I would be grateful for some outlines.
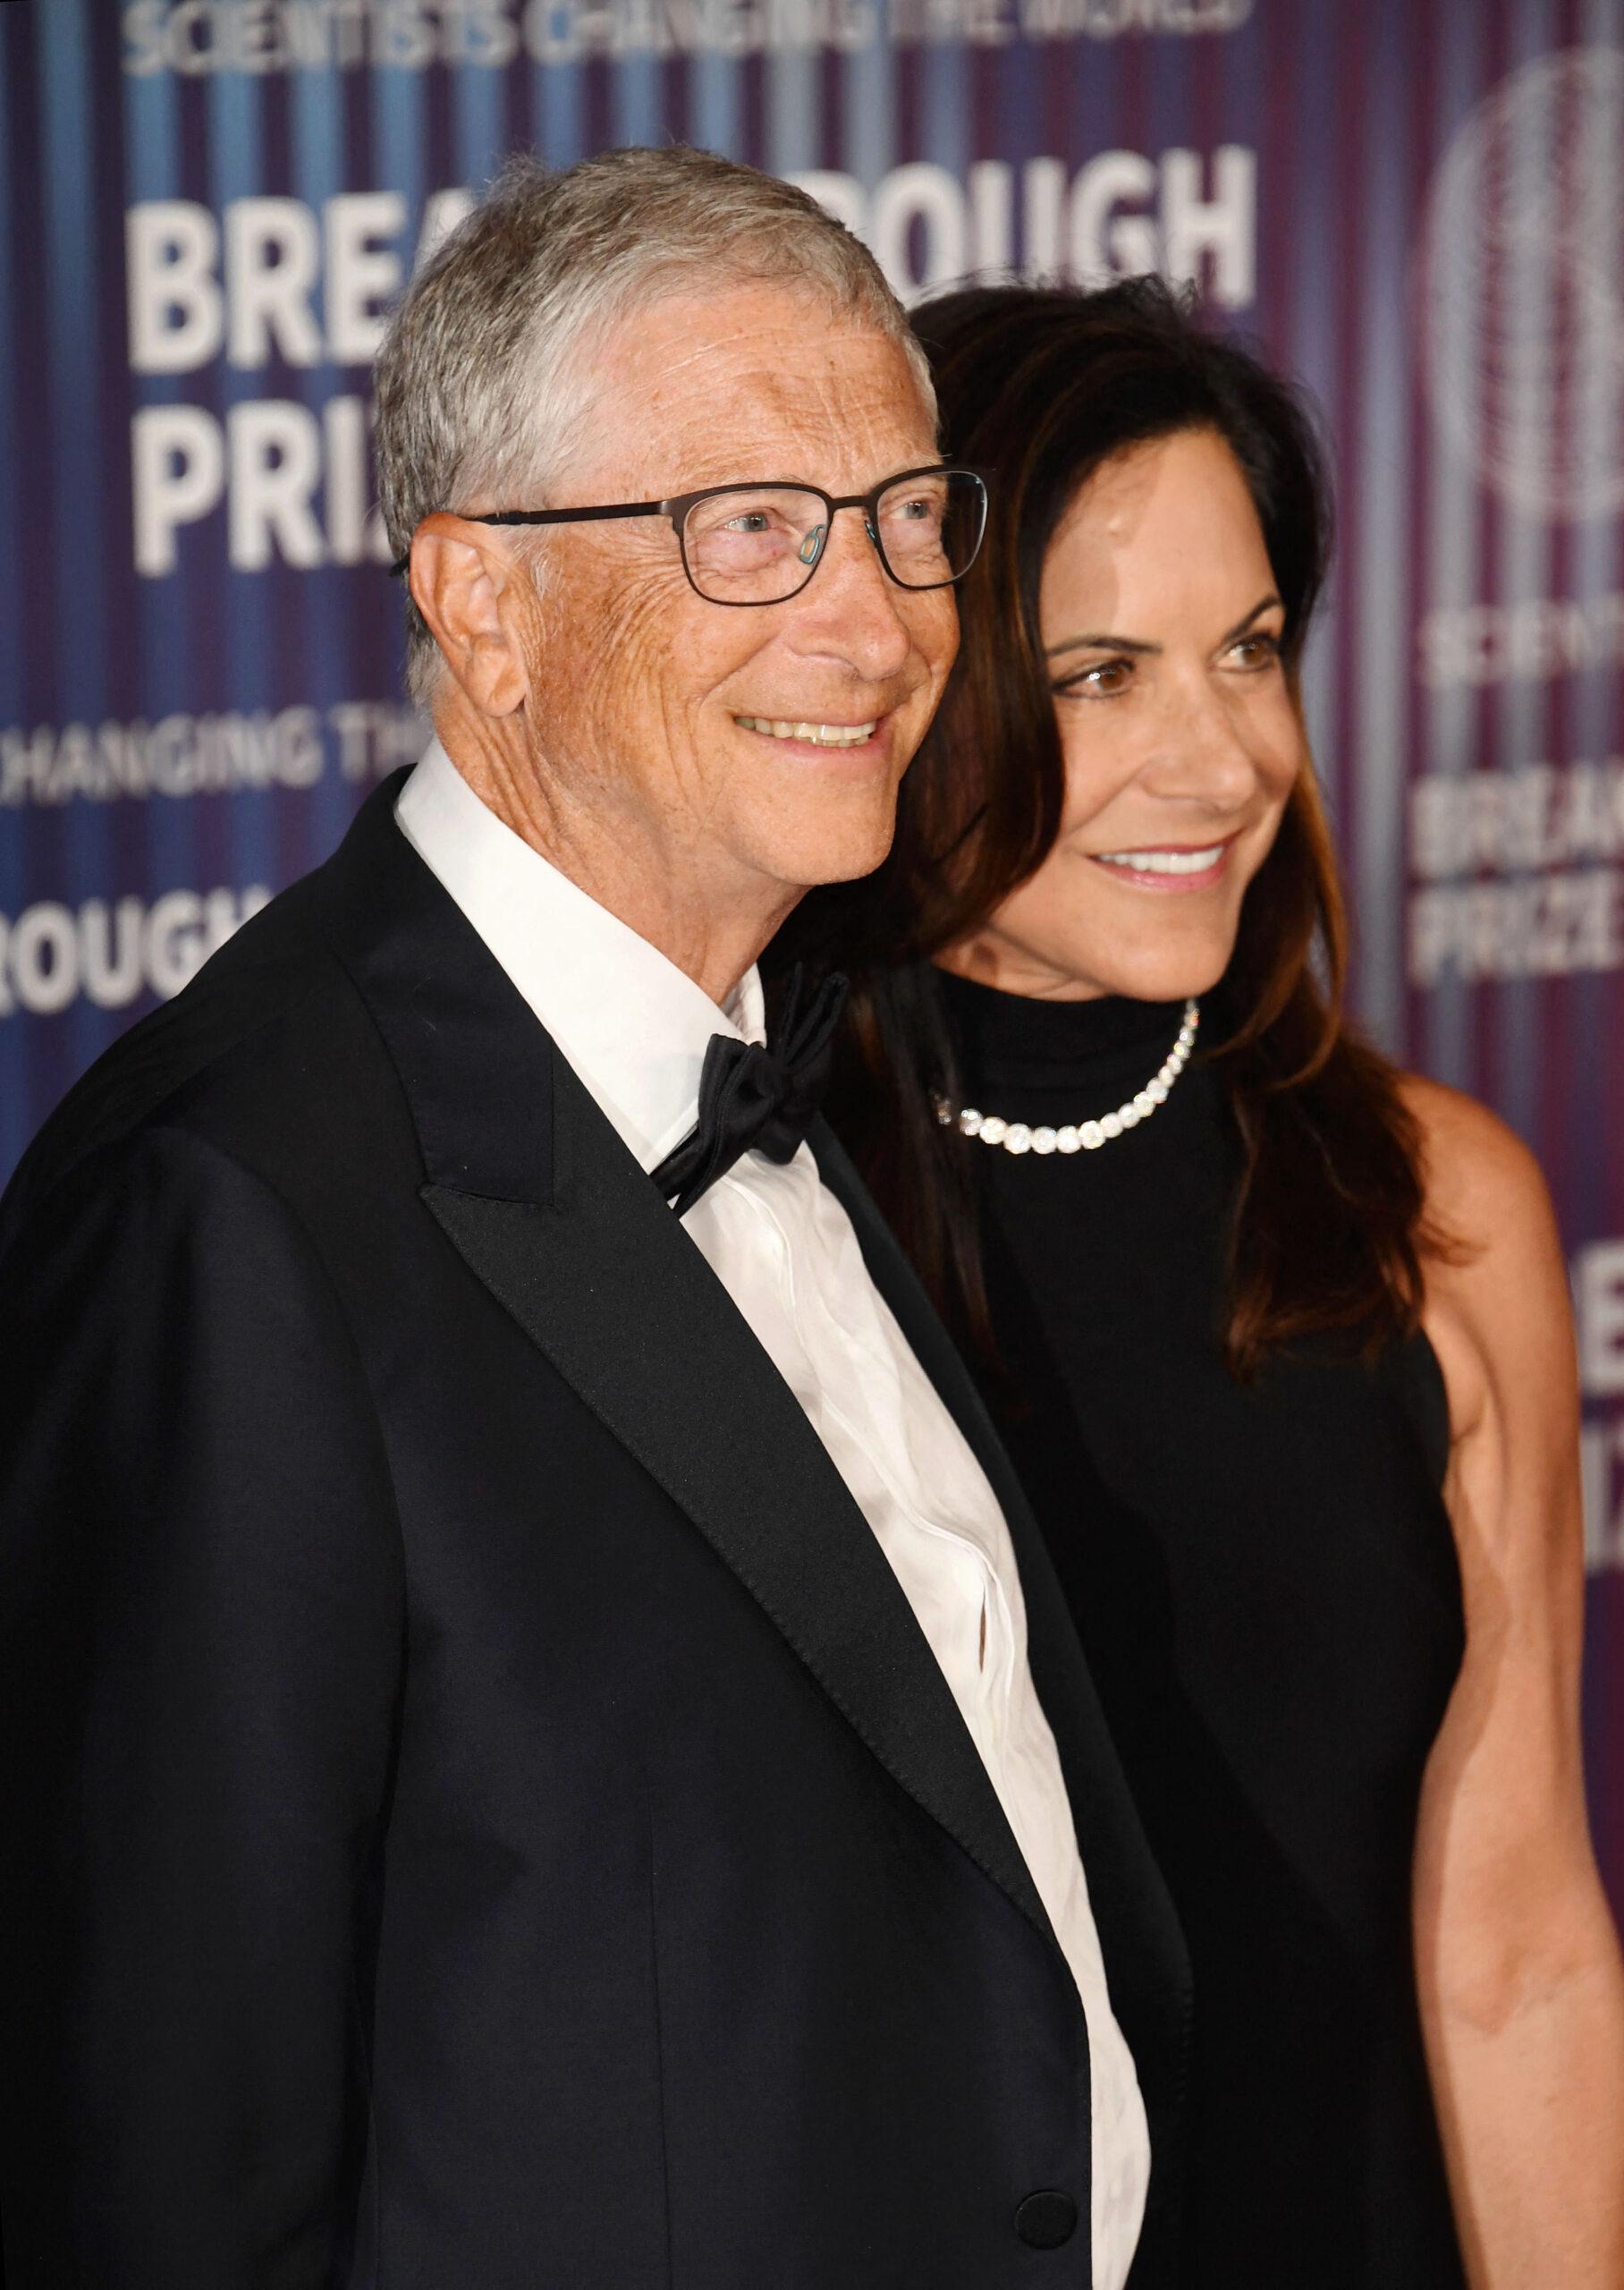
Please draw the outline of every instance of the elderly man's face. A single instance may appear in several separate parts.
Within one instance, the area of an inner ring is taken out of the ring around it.
[[[529,661],[530,733],[562,829],[578,804],[623,827],[628,853],[676,864],[724,897],[853,878],[874,869],[890,847],[897,786],[935,707],[958,644],[952,591],[909,592],[888,580],[856,512],[838,513],[815,577],[798,597],[769,606],[730,609],[702,599],[687,582],[671,522],[658,518],[555,529],[548,537]],[[547,496],[560,505],[661,498],[732,480],[804,479],[833,495],[860,494],[889,476],[937,457],[933,421],[902,351],[884,335],[838,318],[821,301],[772,287],[736,287],[664,302],[616,330],[593,362],[599,387],[585,421],[581,451]],[[828,745],[755,726],[872,727],[859,744]]]

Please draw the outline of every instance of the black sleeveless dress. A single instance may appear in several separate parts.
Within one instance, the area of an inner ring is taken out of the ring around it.
[[[1463,1616],[1452,1533],[1440,1495],[1449,1431],[1442,1375],[1425,1337],[1392,1346],[1369,1367],[1345,1344],[1312,1342],[1241,1387],[1220,1360],[1223,1233],[1239,1149],[1222,1088],[1197,1061],[1151,1119],[1094,1152],[1019,1156],[968,1139],[981,1207],[993,1321],[1009,1380],[985,1391],[1049,1542],[1143,1817],[1185,1928],[1194,1976],[1178,2278],[1193,2290],[1454,2290],[1464,2282],[1425,2063],[1411,1955],[1410,1874],[1419,1783],[1464,1650]],[[1051,1126],[1099,1116],[1142,1088],[1173,1043],[1180,1005],[1036,1002],[942,977],[968,1101],[984,1112]]]

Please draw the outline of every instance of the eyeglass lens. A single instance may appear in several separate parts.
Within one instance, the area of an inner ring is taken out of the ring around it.
[[[794,488],[768,485],[734,488],[707,496],[688,510],[681,538],[689,576],[701,595],[720,603],[759,603],[784,600],[808,583],[820,558],[827,538],[828,509],[821,496]],[[873,536],[889,574],[901,586],[923,589],[943,585],[958,578],[974,559],[981,535],[984,495],[978,479],[966,472],[948,471],[909,477],[892,485],[879,496]]]

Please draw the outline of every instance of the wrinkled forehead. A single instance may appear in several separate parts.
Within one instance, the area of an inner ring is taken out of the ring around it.
[[[664,493],[739,479],[799,477],[832,491],[862,490],[892,471],[935,456],[936,420],[927,389],[902,343],[868,318],[833,307],[825,294],[780,285],[725,282],[707,291],[677,290],[609,324],[589,353],[571,462],[571,480]]]

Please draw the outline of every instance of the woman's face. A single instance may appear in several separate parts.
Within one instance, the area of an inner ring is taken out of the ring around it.
[[[1233,948],[1244,893],[1271,846],[1306,751],[1279,651],[1285,624],[1257,516],[1236,459],[1215,433],[1193,429],[1126,453],[1105,464],[1082,489],[1058,530],[1044,567],[1039,611],[1065,762],[1064,810],[1057,842],[1041,866],[976,930],[942,956],[946,967],[1011,992],[1066,1000],[1114,994],[1164,1001],[1204,993],[1223,974]]]

